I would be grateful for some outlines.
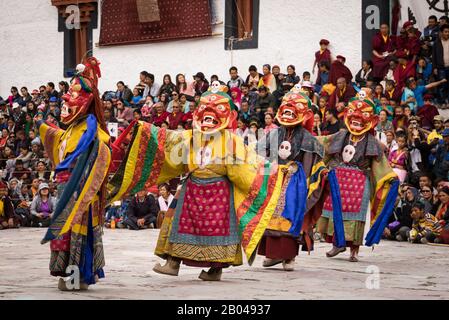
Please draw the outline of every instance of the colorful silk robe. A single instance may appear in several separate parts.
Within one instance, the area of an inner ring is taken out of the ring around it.
[[[56,177],[58,185],[58,200],[50,227],[41,243],[51,242],[52,255],[50,265],[51,274],[55,276],[64,276],[68,265],[77,265],[84,282],[88,284],[94,284],[96,275],[102,277],[103,273],[104,260],[101,236],[101,230],[104,204],[101,189],[106,178],[111,160],[111,152],[108,146],[109,140],[109,135],[101,129],[94,115],[89,115],[76,121],[65,130],[49,125],[42,121],[38,122],[40,136],[50,159],[55,167]]]
[[[389,165],[381,147],[374,136],[368,133],[356,149],[356,154],[349,164],[343,164],[342,155],[350,133],[346,130],[341,130],[337,133],[330,136],[316,137],[325,147],[326,156],[324,160],[330,171],[328,178],[331,189],[332,207],[328,207],[325,202],[323,217],[326,211],[333,211],[334,228],[337,247],[345,246],[343,220],[351,220],[365,222],[368,205],[365,200],[371,203],[371,228],[365,239],[367,247],[378,243],[389,218],[393,211],[394,203],[397,197],[398,181],[397,176]],[[359,202],[356,208],[351,208],[357,201]],[[358,185],[363,177],[364,182]],[[334,169],[339,169],[336,174]],[[346,187],[341,190],[341,186]]]
[[[214,137],[213,141],[203,142],[203,135],[198,131],[188,130],[180,132],[158,128],[145,122],[140,122],[135,125],[131,142],[122,165],[108,184],[109,202],[118,200],[125,196],[182,175],[189,175],[189,180],[184,184],[180,197],[192,195],[189,189],[195,187],[199,194],[209,190],[203,186],[211,184],[210,191],[223,184],[231,186],[221,189],[232,206],[231,211],[235,212],[239,250],[241,244],[250,264],[253,261],[255,250],[271,218],[279,197],[283,176],[279,166],[268,163],[253,150],[245,146],[241,138],[226,130],[220,131],[220,135]],[[172,255],[174,249],[177,257],[191,259],[188,252],[202,250],[207,251],[207,246],[185,242],[177,243],[172,239],[176,238],[161,231],[156,254],[162,257],[167,254]],[[174,222],[169,231],[175,228],[179,234],[182,212],[179,200]],[[242,264],[237,253],[234,261],[210,258],[211,262],[225,262],[235,265]],[[198,201],[207,198],[205,194],[198,197]],[[174,219],[169,214],[165,219]],[[195,214],[203,214],[199,209]],[[231,194],[227,195],[229,189]]]

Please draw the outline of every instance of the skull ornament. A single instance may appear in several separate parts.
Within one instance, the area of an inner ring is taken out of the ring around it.
[[[282,160],[286,160],[292,153],[292,150],[291,145],[289,141],[283,141],[279,147],[278,152],[279,156]]]
[[[216,93],[220,91],[220,87],[221,87],[220,83],[217,81],[213,81],[211,85],[211,92]]]
[[[351,145],[347,145],[343,150],[342,156],[343,158],[344,163],[348,163],[354,158],[355,152],[355,147]]]
[[[200,168],[203,169],[209,164],[210,164],[212,157],[212,152],[211,148],[207,147],[202,147],[198,152],[196,156],[196,160]]]

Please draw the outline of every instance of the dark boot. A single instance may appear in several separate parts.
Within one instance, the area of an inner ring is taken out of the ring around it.
[[[219,268],[211,267],[207,272],[203,270],[202,271],[199,276],[199,280],[200,279],[204,281],[220,281],[221,279],[222,272],[222,268]]]
[[[339,248],[335,246],[333,246],[333,247],[330,251],[326,253],[326,256],[330,258],[330,257],[334,257],[341,253],[346,251],[346,247]]]
[[[159,263],[157,263],[153,269],[154,272],[161,274],[174,276],[178,276],[180,265],[181,260],[170,256],[167,260],[165,265],[163,266]]]

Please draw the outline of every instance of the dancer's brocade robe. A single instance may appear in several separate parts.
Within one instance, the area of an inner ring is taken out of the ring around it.
[[[51,252],[50,271],[53,276],[66,276],[67,266],[78,266],[82,281],[88,284],[95,284],[95,276],[103,277],[104,258],[102,240],[102,228],[104,212],[105,191],[101,192],[102,187],[107,175],[111,159],[111,152],[108,146],[109,140],[109,135],[101,129],[94,115],[88,115],[77,120],[65,130],[48,124],[42,121],[38,122],[40,136],[48,156],[56,169],[57,191],[57,203],[50,226],[42,242],[43,243],[50,241]]]
[[[389,218],[392,213],[397,194],[398,183],[397,176],[389,165],[381,146],[374,136],[368,133],[354,146],[354,153],[344,161],[344,153],[352,151],[344,148],[350,144],[350,133],[346,130],[340,130],[337,134],[317,138],[324,145],[326,152],[325,162],[330,171],[328,176],[331,192],[324,200],[324,204],[322,216],[318,224],[320,233],[327,235],[327,241],[332,242],[339,247],[345,246],[358,246],[363,245],[364,229],[368,214],[370,214],[371,228],[365,240],[367,247],[378,243]]]
[[[175,131],[158,128],[143,121],[135,124],[131,142],[121,166],[108,184],[109,202],[115,201],[125,196],[164,182],[181,175],[187,176],[182,185],[175,208],[166,214],[161,230],[155,254],[163,258],[170,256],[180,258],[187,264],[194,266],[225,266],[242,264],[241,245],[250,263],[253,261],[255,250],[270,220],[278,200],[284,173],[277,165],[273,166],[257,155],[255,151],[245,146],[241,138],[226,130],[220,131],[221,135],[206,143],[201,132],[195,130]]]

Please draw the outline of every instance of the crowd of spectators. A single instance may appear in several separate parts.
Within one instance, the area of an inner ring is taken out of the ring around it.
[[[332,135],[345,126],[342,120],[345,108],[361,87],[372,88],[376,114],[380,120],[375,129],[376,138],[383,144],[386,157],[401,180],[401,190],[396,209],[383,236],[395,240],[417,242],[449,242],[443,235],[449,224],[449,118],[445,119],[439,112],[449,108],[449,21],[445,16],[439,20],[432,16],[427,27],[422,31],[415,28],[412,22],[405,23],[399,36],[391,35],[388,25],[382,25],[379,32],[373,39],[373,60],[365,61],[355,77],[346,64],[346,58],[341,55],[334,57],[330,49],[330,41],[322,38],[311,72],[297,73],[295,65],[288,65],[283,73],[280,66],[264,64],[260,70],[254,65],[249,66],[247,75],[242,77],[236,67],[229,68],[229,78],[224,80],[213,74],[208,80],[202,71],[190,77],[180,73],[173,78],[168,74],[162,76],[160,84],[152,73],[142,70],[133,88],[118,80],[115,89],[102,93],[105,121],[109,128],[117,128],[118,135],[135,119],[173,130],[187,130],[192,128],[192,117],[201,96],[215,80],[226,86],[239,113],[237,134],[248,144],[255,143],[259,137],[278,127],[275,116],[284,95],[299,83],[311,98],[314,115],[313,135]],[[22,226],[47,227],[54,211],[56,192],[53,169],[40,140],[33,119],[43,119],[59,126],[62,97],[69,89],[68,82],[60,81],[57,88],[50,82],[31,92],[25,87],[12,87],[7,99],[0,98],[0,170],[2,202],[0,206],[0,228]],[[159,227],[160,218],[170,206],[177,183],[153,188],[107,208],[106,227],[136,229]]]

